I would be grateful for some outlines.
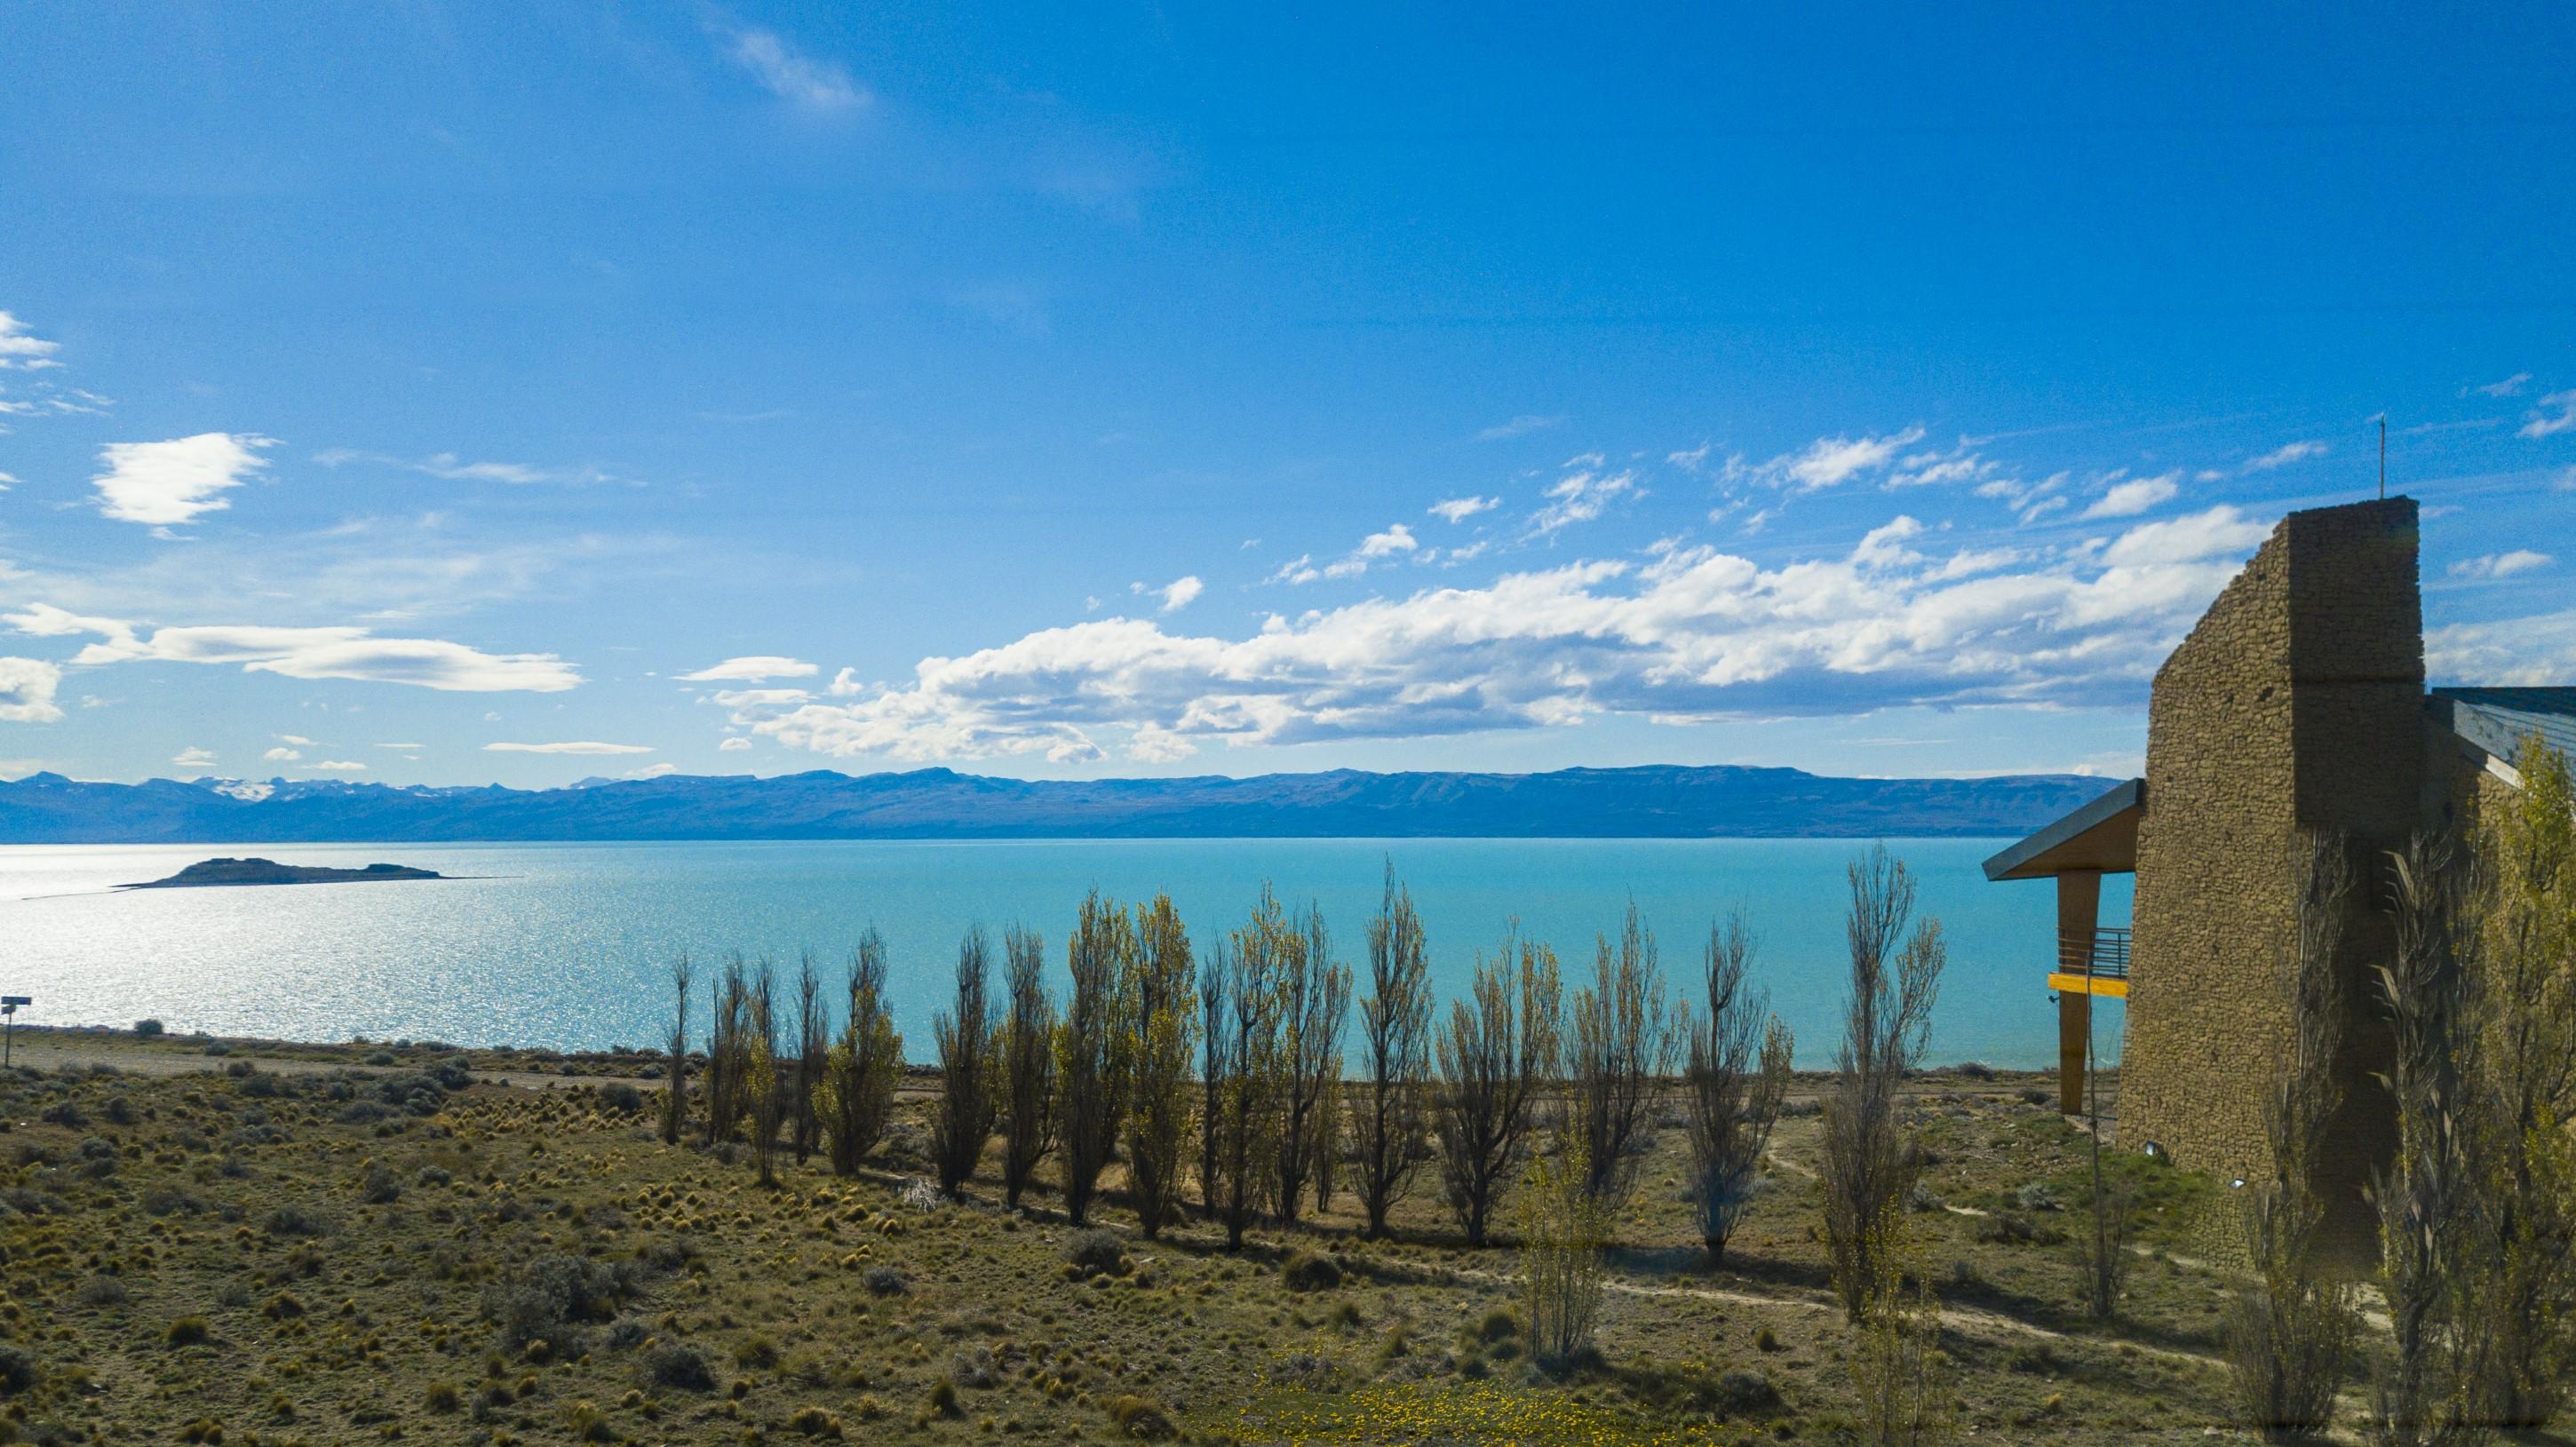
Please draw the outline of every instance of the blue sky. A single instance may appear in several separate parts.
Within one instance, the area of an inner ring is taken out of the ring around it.
[[[2152,668],[2283,510],[2370,494],[2382,411],[2394,484],[2423,499],[2430,666],[2445,681],[2576,681],[2576,114],[2563,73],[2576,25],[2564,7],[2386,8],[1590,10],[1504,24],[1483,8],[1196,16],[1146,8],[443,6],[15,6],[0,23],[0,771],[554,785],[592,774],[948,767],[1035,776],[1742,761],[1866,775],[2135,768]]]

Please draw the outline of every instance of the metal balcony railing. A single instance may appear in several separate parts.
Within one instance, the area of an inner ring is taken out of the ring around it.
[[[2127,980],[2130,962],[2130,931],[2125,928],[2096,928],[2089,939],[2082,935],[2060,936],[2057,973],[2113,980]]]

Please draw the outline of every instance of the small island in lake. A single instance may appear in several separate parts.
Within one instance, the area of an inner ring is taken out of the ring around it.
[[[433,880],[447,878],[434,871],[386,863],[373,863],[361,869],[290,865],[259,858],[217,858],[194,864],[163,880],[118,886],[129,889],[306,884],[400,880]]]

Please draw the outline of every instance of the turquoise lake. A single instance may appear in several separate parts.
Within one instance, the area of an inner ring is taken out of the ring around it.
[[[1365,994],[1365,932],[1390,858],[1423,916],[1443,999],[1463,990],[1480,952],[1491,956],[1511,919],[1558,950],[1568,989],[1589,976],[1596,934],[1613,931],[1632,898],[1660,939],[1664,971],[1677,990],[1695,979],[1711,917],[1742,903],[1763,939],[1756,969],[1797,1036],[1802,1067],[1830,1063],[1845,983],[1845,865],[1867,845],[1849,840],[1336,840],[646,843],[642,844],[29,846],[0,847],[0,992],[34,996],[27,1023],[124,1025],[153,1016],[173,1030],[317,1040],[414,1038],[574,1049],[656,1044],[668,1030],[667,961],[685,949],[706,967],[734,950],[791,962],[810,947],[836,982],[851,944],[872,923],[889,941],[896,1021],[914,1058],[925,1058],[964,929],[1021,923],[1045,935],[1056,962],[1079,900],[1093,886],[1128,902],[1168,891],[1202,946],[1242,920],[1266,878],[1289,904],[1318,903]],[[1931,1059],[2033,1068],[2054,1065],[2056,1014],[2043,980],[2053,949],[2053,896],[2047,883],[1988,884],[1977,866],[2007,840],[1890,840],[1920,879],[1920,910],[1942,919],[1951,954],[1931,1042]],[[109,892],[223,854],[338,866],[390,861],[471,877],[439,882]],[[2103,1055],[2116,1057],[2121,1013],[2114,1003],[2096,1016]],[[2105,887],[2104,923],[2127,922],[2128,880]]]

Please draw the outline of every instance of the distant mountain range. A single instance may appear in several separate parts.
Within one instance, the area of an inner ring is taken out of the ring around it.
[[[672,775],[541,790],[383,785],[332,781],[151,780],[140,784],[86,783],[43,772],[0,786],[0,843],[121,843],[1234,837],[1842,837],[2024,834],[2101,793],[2107,781],[2073,774],[1940,779],[1833,779],[1786,768],[1654,766],[1525,774],[1327,772],[1254,776],[1035,782],[934,770],[854,776],[822,770],[780,777]]]

